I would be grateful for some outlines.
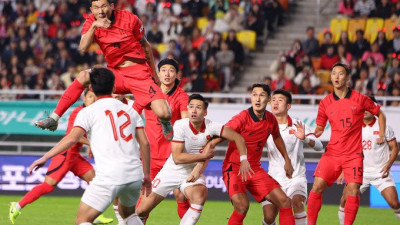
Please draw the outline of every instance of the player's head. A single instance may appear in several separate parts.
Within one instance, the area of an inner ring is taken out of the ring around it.
[[[90,83],[91,88],[96,96],[111,95],[113,91],[115,79],[115,77],[112,71],[106,68],[102,67],[95,67],[91,69],[90,74]]]
[[[90,105],[96,101],[96,97],[93,91],[89,90],[90,89],[85,89],[83,97],[84,104],[85,106],[89,106]]]
[[[208,103],[202,95],[198,94],[193,94],[189,96],[188,107],[188,112],[189,120],[194,123],[197,123],[202,122],[207,114]]]
[[[364,117],[363,119],[367,121],[372,120],[374,117],[375,116],[371,113],[367,111],[364,112]],[[377,102],[374,96],[370,95],[368,96],[373,102],[377,103]]]
[[[91,3],[90,8],[91,11],[96,19],[101,19],[110,18],[111,16],[112,11],[114,8],[114,4],[110,1],[112,0],[91,0],[90,3]]]
[[[177,61],[173,59],[169,58],[165,58],[158,63],[159,75],[160,81],[163,85],[168,86],[173,86],[177,80],[177,74],[179,71],[179,65]]]
[[[291,94],[287,91],[282,89],[278,89],[272,92],[271,101],[271,110],[274,115],[280,115],[287,114],[288,110],[291,108],[292,98]]]
[[[340,88],[347,87],[347,82],[349,81],[350,77],[350,71],[349,67],[345,64],[338,62],[332,66],[331,75],[331,81],[335,89],[336,88]]]
[[[271,93],[269,85],[258,83],[257,84],[253,84],[251,88],[251,103],[254,111],[262,112],[266,110],[265,109],[269,100],[270,93]]]

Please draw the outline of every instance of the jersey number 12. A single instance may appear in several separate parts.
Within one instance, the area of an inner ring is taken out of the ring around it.
[[[121,138],[127,142],[134,138],[131,132],[128,136],[125,135],[123,130],[131,124],[130,116],[125,111],[121,110],[117,113],[118,118],[122,116],[125,116],[127,119],[127,121],[120,126],[119,129]],[[115,141],[118,141],[118,135],[116,129],[114,118],[111,111],[110,110],[106,110],[105,113],[110,119],[111,124]]]

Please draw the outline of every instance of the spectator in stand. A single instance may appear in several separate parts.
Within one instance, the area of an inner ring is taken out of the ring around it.
[[[366,61],[367,58],[372,57],[374,60],[375,64],[380,65],[378,66],[383,66],[385,59],[383,54],[379,52],[379,44],[376,42],[374,42],[371,46],[371,51],[365,51],[362,57],[362,60],[363,62]]]
[[[374,0],[357,0],[356,4],[355,5],[355,15],[364,18],[366,18],[373,15],[373,13],[376,7],[375,2]]]
[[[185,4],[182,9],[182,12],[180,16],[179,17],[183,28],[182,29],[182,33],[187,36],[192,35],[193,30],[195,26],[193,15],[191,14],[189,10],[189,6],[186,4]]]
[[[372,79],[375,78],[377,71],[378,67],[375,62],[373,58],[372,57],[368,57],[365,62],[362,63],[362,65],[366,66],[368,69],[369,76],[368,79]]]
[[[324,30],[323,38],[322,43],[320,47],[320,52],[321,54],[326,53],[328,45],[329,46],[334,45],[333,40],[332,34],[330,30]]]
[[[235,3],[234,3],[230,5],[230,9],[229,10],[225,15],[224,19],[227,24],[229,29],[232,29],[236,31],[236,32],[240,31],[244,29],[244,17],[243,13],[239,11],[238,5]]]
[[[379,52],[380,52],[385,56],[386,56],[389,50],[389,43],[386,38],[385,31],[386,30],[379,30],[378,33],[377,38],[374,43],[377,43],[379,46]]]
[[[292,45],[291,49],[288,52],[286,58],[287,58],[287,62],[291,64],[292,64],[295,68],[302,58],[306,53],[303,48],[300,40],[295,40]]]
[[[312,62],[310,57],[306,54],[305,54],[297,65],[295,69],[296,74],[300,73],[303,69],[305,67],[310,67],[311,69],[312,65]]]
[[[273,34],[272,32],[276,29],[277,25],[282,25],[283,23],[283,17],[282,19],[283,14],[283,10],[281,5],[279,1],[277,0],[272,0],[268,1],[264,1],[264,13],[265,19],[267,22],[268,35],[272,35]]]
[[[147,39],[150,43],[154,43],[159,44],[163,42],[163,34],[158,28],[158,27],[157,23],[153,22],[151,26],[151,28],[147,33]]]
[[[355,87],[354,89],[359,92],[363,94],[367,94],[367,90],[368,78],[369,77],[368,72],[368,68],[364,67],[362,67],[360,71],[360,75],[359,79],[357,79],[355,83]]]
[[[312,87],[311,82],[308,78],[304,78],[306,79],[303,79],[300,85],[298,90],[298,94],[305,95],[314,95],[315,93],[315,88]],[[301,101],[300,99],[300,104],[311,104],[311,100],[303,99]]]
[[[292,82],[290,79],[286,78],[284,72],[283,68],[279,68],[278,70],[278,74],[277,78],[272,81],[271,85],[271,89],[273,90],[282,89],[286,90],[290,92],[292,92]]]
[[[218,19],[220,19],[224,17],[226,12],[228,11],[229,7],[229,1],[227,0],[211,0],[209,1],[210,15]]]
[[[320,84],[320,79],[314,72],[313,68],[310,66],[304,66],[302,70],[302,71],[299,72],[293,80],[293,83],[298,86],[302,85],[303,80],[306,79],[309,81],[311,88],[317,88]]]
[[[260,6],[257,4],[253,4],[250,11],[249,15],[247,17],[247,29],[255,31],[257,35],[257,37],[262,36],[263,34],[264,25],[261,12],[260,10]]]
[[[393,95],[393,90],[396,89],[400,89],[400,71],[397,71],[394,75],[392,81],[388,87],[388,93],[392,95]]]
[[[195,92],[199,93],[204,92],[205,88],[205,79],[204,81],[203,76],[199,75],[199,73],[195,71],[194,70],[191,74],[190,79],[191,77],[191,87],[190,92]]]
[[[315,37],[315,32],[314,27],[310,26],[308,26],[306,31],[307,39],[302,42],[302,45],[306,53],[311,57],[318,57],[320,53],[319,50],[319,45],[318,41]]]
[[[372,93],[376,94],[379,89],[382,89],[386,91],[391,82],[388,76],[385,72],[385,70],[383,67],[379,67],[377,70],[376,75],[372,80],[370,80],[371,85]]]
[[[220,52],[220,49],[222,38],[220,33],[219,32],[215,32],[213,36],[213,38],[210,45],[210,51],[212,55],[215,55],[219,50]]]
[[[364,37],[364,31],[362,30],[357,30],[356,33],[356,38],[355,42],[351,44],[350,48],[350,52],[351,52],[353,56],[360,59],[364,53],[365,51],[369,51],[370,49],[370,43]],[[399,36],[400,38],[400,34],[399,32]],[[400,48],[400,45],[399,46]]]
[[[333,45],[329,45],[331,46],[327,46],[327,48],[326,53],[325,53],[321,56],[321,60],[320,69],[327,70],[331,70],[332,66],[340,60],[339,56],[335,53],[335,49]]]
[[[393,78],[394,74],[399,71],[400,71],[400,55],[395,54],[397,53],[392,53],[394,54],[392,55],[390,63],[387,69],[387,72],[390,78]]]
[[[389,43],[389,48],[394,51],[392,52],[399,53],[400,53],[400,25],[398,25],[394,28],[393,33],[393,38]]]
[[[177,44],[175,40],[170,40],[168,43],[168,48],[165,52],[161,54],[161,58],[167,58],[167,55],[172,55],[174,59],[178,58],[180,54],[180,52],[178,48],[177,49]]]
[[[205,92],[219,92],[221,88],[220,85],[220,76],[217,72],[216,67],[216,62],[214,56],[211,55],[208,59],[207,58],[205,73],[204,71],[203,76],[205,79]]]
[[[245,58],[245,55],[243,45],[237,40],[236,33],[234,30],[230,30],[228,31],[228,35],[226,41],[226,42],[228,45],[229,49],[233,51],[235,56],[235,61],[234,59],[235,64],[234,67],[236,68],[240,67],[243,63]]]
[[[354,9],[355,5],[354,0],[342,0],[339,4],[338,9],[338,13],[343,14],[341,15],[352,17],[354,14]]]
[[[394,15],[398,17],[400,16],[400,1],[397,1],[396,5],[395,3],[395,8]]]
[[[376,6],[375,15],[373,16],[379,17],[385,19],[390,17],[391,15],[391,11],[392,7],[390,2],[388,1],[390,0],[378,0]]]
[[[225,92],[229,92],[230,90],[230,86],[233,80],[231,79],[233,78],[232,73],[232,67],[234,60],[234,56],[235,58],[234,52],[228,48],[228,44],[224,41],[222,41],[221,44],[221,51],[220,51],[216,53],[216,57],[217,69],[223,73],[224,75],[224,86],[223,91]]]
[[[291,80],[292,79],[295,77],[295,68],[289,63],[287,63],[286,58],[286,57],[282,52],[271,64],[269,70],[271,74],[271,78],[274,80],[277,79],[278,75],[278,70],[282,68],[284,72],[284,76],[289,79]]]
[[[19,47],[17,49],[15,53],[19,60],[22,64],[26,64],[27,59],[30,58],[34,57],[33,51],[32,50],[29,46],[27,41],[23,39],[19,41]]]
[[[342,31],[340,35],[340,38],[337,44],[339,45],[343,45],[348,53],[349,50],[350,52],[350,46],[351,44],[349,40],[348,33],[347,31]]]
[[[215,25],[215,17],[211,16],[208,17],[208,22],[207,26],[203,28],[202,33],[203,38],[204,36],[205,41],[210,42],[212,41],[213,35],[215,31],[214,29]]]
[[[351,60],[352,62],[352,57],[351,53],[347,51],[346,47],[342,44],[338,44],[337,51],[339,59],[340,62],[346,65],[350,65]]]
[[[265,78],[264,76],[264,84],[265,84],[269,86],[271,86],[272,82],[272,78],[270,76],[266,76]]]
[[[68,67],[68,71],[60,75],[60,79],[63,83],[63,85],[65,88],[69,87],[69,86],[74,80],[78,75],[77,70],[75,64],[70,64]]]
[[[395,97],[396,97],[400,98],[400,88],[394,88],[391,93],[392,96]],[[388,104],[391,106],[396,107],[400,106],[400,101],[390,101]]]
[[[177,18],[172,18],[170,21],[170,26],[167,31],[163,34],[163,41],[164,43],[168,43],[171,40],[176,40],[178,39],[180,34],[182,34],[183,27],[181,23],[181,19]]]
[[[201,31],[196,27],[193,29],[192,36],[192,47],[196,49],[200,49],[201,44],[205,41],[204,37],[201,35]]]
[[[53,16],[53,23],[49,25],[47,32],[47,36],[51,38],[51,39],[56,37],[58,32],[60,31],[60,30],[65,32],[66,28],[67,28],[66,24],[63,23],[61,18],[62,17],[57,14]]]

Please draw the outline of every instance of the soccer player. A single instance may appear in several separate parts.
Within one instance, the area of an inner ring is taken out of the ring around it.
[[[150,107],[158,117],[162,126],[164,135],[168,140],[172,140],[173,130],[170,122],[171,116],[171,112],[165,100],[162,92],[153,79],[159,83],[155,68],[151,47],[145,36],[145,32],[142,23],[135,15],[128,11],[120,10],[114,10],[114,4],[107,0],[91,0],[91,5],[90,9],[92,14],[87,17],[82,29],[82,35],[79,48],[82,52],[87,51],[94,40],[97,43],[105,56],[107,66],[115,75],[115,93],[120,94],[132,93],[135,98],[134,108],[140,115],[144,107]],[[79,97],[83,91],[90,83],[89,75],[89,71],[82,71],[70,86],[66,89],[53,113],[47,118],[41,121],[37,121],[35,125],[40,128],[53,131],[57,129],[58,120],[64,113]]]
[[[179,65],[177,61],[169,58],[165,58],[158,63],[160,86],[165,98],[167,101],[172,111],[172,116],[171,120],[172,126],[177,120],[188,117],[187,112],[188,94],[178,86],[179,82],[177,78],[177,74],[179,71]],[[145,109],[145,118],[146,120],[145,131],[150,144],[151,159],[150,172],[150,178],[153,180],[167,160],[171,153],[171,143],[162,135],[162,129],[157,117],[153,111],[149,109]],[[190,206],[190,204],[179,190],[175,188],[174,193],[177,203],[177,209],[179,217],[182,218]]]
[[[18,202],[10,202],[9,218],[12,224],[14,224],[16,219],[21,213],[21,209],[40,198],[41,196],[51,192],[65,176],[70,170],[77,176],[89,183],[95,175],[92,165],[80,155],[80,149],[82,148],[82,144],[89,144],[88,140],[84,137],[78,142],[62,154],[56,155],[51,161],[46,174],[44,182],[36,186],[30,191]],[[66,134],[68,135],[72,129],[76,117],[79,111],[85,107],[91,105],[95,100],[95,96],[92,91],[86,90],[83,97],[84,104],[75,108],[71,114],[68,121],[68,126]],[[95,223],[111,223],[113,219],[106,218],[102,215],[95,219]]]
[[[364,162],[364,168],[363,181],[360,190],[361,194],[365,192],[370,185],[372,185],[376,187],[389,205],[394,211],[396,217],[400,221],[400,205],[392,174],[391,174],[390,169],[394,162],[398,154],[399,149],[398,148],[396,138],[393,129],[389,126],[386,127],[385,136],[385,140],[383,144],[377,144],[377,140],[379,132],[379,125],[376,121],[376,119],[370,112],[365,112],[363,121],[364,123],[362,130],[362,145],[364,157],[363,164]],[[340,224],[343,225],[345,216],[344,209],[346,201],[346,187],[345,189],[340,203],[339,214],[338,212]],[[338,180],[339,184],[343,183],[342,176]],[[376,101],[374,97],[370,97],[375,103]]]
[[[271,111],[274,115],[279,125],[279,130],[285,145],[288,154],[294,169],[292,179],[285,177],[286,173],[283,166],[285,161],[276,146],[272,137],[270,136],[267,141],[267,144],[269,163],[268,173],[277,181],[282,185],[282,189],[291,200],[295,218],[295,225],[306,225],[307,220],[304,206],[307,196],[307,187],[306,170],[304,160],[304,154],[303,149],[304,143],[311,147],[317,151],[321,151],[323,148],[321,141],[309,135],[312,131],[300,121],[290,117],[288,113],[291,107],[292,101],[292,97],[290,93],[281,89],[273,91],[271,101]],[[276,206],[267,200],[262,202],[263,208],[264,218],[263,225],[275,225],[275,219],[278,212]]]
[[[174,138],[171,144],[171,154],[164,166],[153,181],[153,191],[148,198],[143,198],[137,209],[137,213],[140,217],[144,217],[165,198],[169,192],[177,188],[181,190],[190,201],[190,207],[183,217],[180,223],[182,225],[187,225],[196,224],[201,214],[207,195],[207,188],[205,185],[205,178],[203,174],[206,164],[197,164],[197,162],[202,162],[214,157],[214,148],[210,145],[204,146],[214,137],[222,137],[235,142],[239,150],[239,154],[246,159],[246,147],[243,138],[237,133],[230,128],[204,118],[207,114],[207,108],[208,104],[202,96],[198,94],[194,94],[189,97],[188,108],[188,117],[175,122],[174,127]],[[247,160],[243,160],[239,166],[243,179],[246,179],[247,174],[250,173],[251,169]]]
[[[331,136],[325,152],[322,156],[314,173],[314,183],[309,195],[307,211],[308,221],[308,225],[316,225],[318,214],[322,204],[322,195],[326,187],[333,185],[343,170],[347,185],[348,196],[345,208],[345,225],[353,224],[359,207],[360,195],[360,186],[362,183],[363,177],[362,132],[363,119],[365,111],[369,111],[374,115],[378,115],[379,127],[379,135],[377,143],[382,144],[385,137],[386,121],[385,115],[375,103],[368,97],[347,87],[350,77],[349,69],[345,64],[337,63],[332,68],[331,75],[331,79],[334,89],[333,93],[329,94],[320,102],[316,122],[317,126],[314,132],[316,137],[319,137],[323,132],[328,120],[331,126]]]
[[[238,146],[234,143],[230,142],[228,148],[223,164],[223,179],[233,206],[234,210],[228,222],[229,225],[237,225],[242,224],[249,207],[249,201],[246,190],[250,192],[257,202],[261,202],[267,200],[271,202],[279,208],[280,218],[280,224],[291,225],[295,224],[290,198],[287,197],[280,187],[279,183],[272,178],[261,166],[261,159],[263,147],[271,134],[278,151],[283,155],[284,163],[285,176],[291,178],[293,171],[293,167],[286,151],[285,145],[279,132],[279,127],[276,119],[274,115],[265,109],[269,100],[270,92],[269,86],[264,84],[253,84],[251,90],[251,101],[252,107],[241,112],[230,120],[226,125],[234,130],[243,136],[245,140],[248,152],[248,160],[254,172],[250,177],[244,180],[237,175],[241,174],[239,167],[243,160],[247,160],[247,156],[239,156],[236,150]],[[210,143],[214,145],[222,141],[222,139],[218,138]]]
[[[88,132],[89,140],[96,164],[96,175],[83,194],[79,207],[75,224],[80,225],[90,225],[93,220],[101,213],[108,208],[109,204],[117,197],[119,198],[119,211],[124,220],[127,225],[143,224],[135,214],[135,205],[138,198],[141,186],[143,191],[148,195],[151,191],[151,185],[149,175],[149,145],[143,127],[143,121],[139,115],[135,110],[112,97],[111,94],[113,89],[115,77],[111,71],[105,68],[94,68],[90,73],[91,88],[97,97],[97,101],[90,106],[83,109],[79,112],[75,121],[74,126],[69,135],[64,138],[53,148],[41,158],[35,161],[30,167],[30,172],[36,168],[44,165],[48,159],[64,151],[77,142]],[[141,155],[136,144],[139,144]],[[140,158],[140,154],[142,159],[142,164]]]

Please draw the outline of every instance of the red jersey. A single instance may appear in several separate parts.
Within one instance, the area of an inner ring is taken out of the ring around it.
[[[165,139],[162,132],[162,128],[157,116],[153,111],[149,109],[145,109],[145,121],[146,119],[145,127],[145,131],[150,144],[151,158],[156,159],[166,159],[170,156],[171,152],[171,147],[169,141]],[[164,95],[170,107],[172,112],[171,123],[173,125],[175,121],[181,119],[181,111],[187,111],[188,99],[188,94],[176,84],[168,93]]]
[[[250,108],[241,112],[237,115],[232,118],[225,126],[228,126],[240,134],[244,139],[246,144],[247,150],[247,157],[250,164],[253,170],[261,166],[260,160],[262,156],[262,151],[265,144],[270,134],[271,135],[275,135],[279,133],[279,127],[276,119],[274,115],[268,111],[265,111],[264,118],[260,121],[254,112],[252,106]],[[235,170],[240,168],[240,158],[238,150],[236,144],[233,142],[229,142],[228,148],[223,164],[223,171],[226,171],[232,164],[234,168],[231,169]]]
[[[141,21],[137,16],[128,11],[122,10],[113,10],[110,17],[111,25],[109,28],[96,28],[94,34],[94,41],[99,45],[101,50],[105,56],[105,59],[109,67],[113,68],[123,62],[128,58],[132,58],[146,60],[145,53],[139,40],[140,41],[145,33],[145,31]],[[94,15],[92,14],[87,17],[82,28],[82,36],[88,31],[95,19]]]
[[[335,93],[330,94],[321,101],[319,105],[318,115],[315,123],[320,126],[325,127],[328,119],[331,127],[331,135],[330,140],[326,148],[326,154],[336,156],[346,155],[347,156],[357,154],[362,155],[362,131],[364,112],[368,111],[374,115],[378,114],[380,110],[380,106],[376,104],[368,97],[356,91],[350,89],[344,99],[339,99]]]
[[[82,105],[77,107],[76,107],[71,113],[68,120],[68,125],[66,133],[66,135],[68,135],[74,126],[73,127],[76,118],[78,114],[79,111],[84,108],[84,105]],[[83,145],[82,144],[78,142],[79,143],[74,144],[72,147],[67,150],[69,154],[80,154],[80,151]]]

